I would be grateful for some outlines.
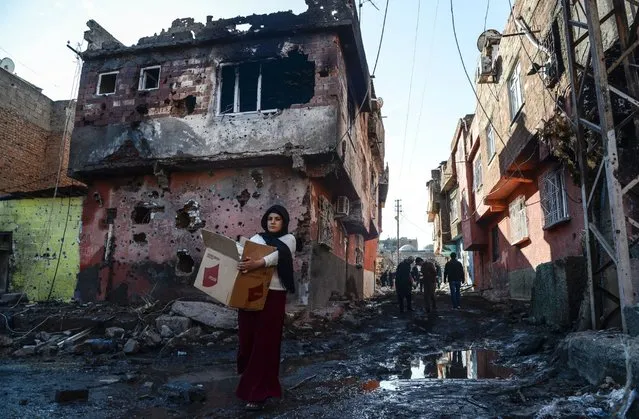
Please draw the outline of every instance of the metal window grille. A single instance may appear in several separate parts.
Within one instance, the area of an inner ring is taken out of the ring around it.
[[[545,227],[549,227],[559,222],[566,220],[569,216],[568,212],[565,187],[563,171],[560,169],[548,173],[542,178],[541,197],[541,202],[544,215],[544,219]]]
[[[528,238],[527,216],[524,195],[518,197],[510,203],[509,207],[511,238],[512,244],[516,244]]]
[[[319,229],[319,233],[318,242],[323,245],[329,248],[333,248],[333,231],[332,224],[334,217],[333,206],[329,200],[322,196],[319,201],[320,218]]]

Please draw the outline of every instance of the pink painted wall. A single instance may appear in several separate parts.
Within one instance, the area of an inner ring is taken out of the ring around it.
[[[156,298],[170,297],[177,292],[188,292],[193,290],[189,285],[193,281],[204,250],[199,231],[192,232],[176,227],[176,214],[190,199],[200,204],[200,217],[206,223],[205,228],[235,239],[238,235],[249,236],[261,231],[260,222],[263,212],[271,205],[277,203],[284,205],[291,214],[290,230],[294,232],[305,224],[308,210],[302,203],[308,189],[308,180],[286,168],[267,167],[265,168],[226,169],[207,172],[171,174],[168,190],[160,188],[154,176],[99,181],[89,186],[89,198],[85,201],[80,249],[81,261],[78,289],[84,299],[109,299],[120,301],[135,299],[151,291]],[[147,224],[136,224],[132,218],[133,208],[141,202],[157,204],[165,209],[161,212],[155,212]],[[106,222],[108,207],[117,210],[112,229],[114,246],[112,263],[104,263],[109,227]],[[185,251],[195,262],[192,273],[177,271],[178,251]],[[145,234],[146,241],[134,240],[134,235]],[[304,260],[298,258],[296,269],[300,270]]]

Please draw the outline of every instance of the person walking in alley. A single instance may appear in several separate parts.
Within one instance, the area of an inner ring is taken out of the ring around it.
[[[282,391],[279,379],[281,340],[285,314],[286,294],[295,292],[293,261],[296,244],[295,236],[288,233],[289,215],[285,207],[274,205],[266,211],[261,221],[263,232],[253,236],[249,241],[276,247],[276,251],[258,260],[247,258],[238,264],[238,271],[247,272],[260,268],[276,266],[271,281],[264,308],[260,311],[238,310],[239,344],[237,359],[237,369],[241,377],[235,395],[247,402],[246,409],[251,410],[260,410],[268,398],[281,398]]]
[[[413,257],[409,257],[398,264],[395,280],[395,286],[398,298],[400,314],[404,312],[404,300],[406,300],[406,307],[408,311],[413,311],[411,303],[412,295],[411,270],[411,266],[413,262]]]
[[[388,279],[388,271],[384,271],[381,275],[380,282],[381,282],[381,286],[384,287],[387,285]]]
[[[456,253],[452,252],[450,256],[451,259],[447,262],[444,268],[444,283],[449,282],[452,304],[454,309],[460,309],[461,286],[464,281],[464,272],[462,264],[456,259]]]
[[[422,280],[424,284],[424,289],[425,309],[427,313],[434,312],[436,309],[436,289],[438,285],[437,278],[437,271],[434,262],[429,260],[430,261],[424,261],[421,266]]]

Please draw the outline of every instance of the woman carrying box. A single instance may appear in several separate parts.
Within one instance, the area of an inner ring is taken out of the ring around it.
[[[238,269],[243,272],[248,272],[259,268],[276,266],[269,288],[264,308],[260,311],[238,310],[239,344],[237,363],[238,373],[242,375],[235,395],[247,402],[246,408],[250,410],[258,410],[262,408],[266,400],[272,397],[281,398],[282,392],[279,380],[280,352],[287,291],[294,294],[295,290],[293,271],[293,257],[296,246],[295,236],[288,233],[289,215],[285,207],[274,205],[266,211],[260,223],[264,231],[251,237],[250,241],[275,247],[278,250],[258,260],[246,259],[239,263]]]

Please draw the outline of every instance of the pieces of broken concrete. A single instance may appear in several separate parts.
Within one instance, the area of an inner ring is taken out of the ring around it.
[[[135,339],[131,338],[129,339],[128,339],[123,348],[123,352],[126,354],[134,354],[140,351],[140,343]]]
[[[189,317],[179,316],[161,315],[155,319],[156,328],[162,332],[163,326],[166,326],[171,333],[167,337],[173,334],[178,335],[188,330],[191,326],[192,321]]]
[[[237,330],[237,314],[235,310],[219,305],[207,302],[197,301],[177,301],[172,305],[171,312],[180,316],[186,317],[192,320],[207,326],[219,329]]]

